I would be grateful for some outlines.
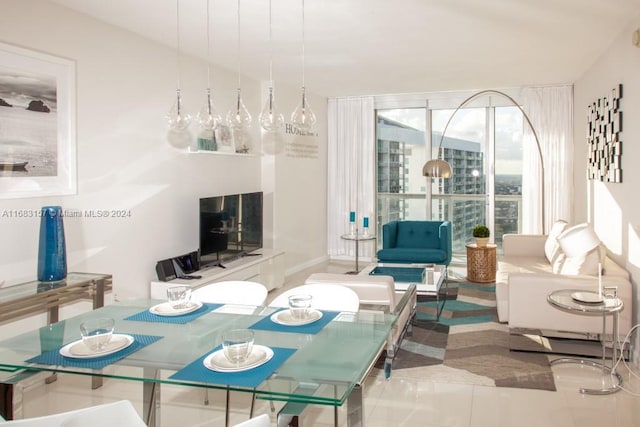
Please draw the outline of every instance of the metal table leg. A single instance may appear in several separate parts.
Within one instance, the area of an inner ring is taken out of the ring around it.
[[[145,381],[143,384],[143,413],[146,424],[150,427],[161,427],[160,417],[161,389],[160,382],[152,381]],[[159,370],[155,368],[144,367],[144,378],[159,379]]]
[[[612,339],[613,343],[611,363],[611,367],[607,366],[605,361],[606,357],[606,314],[603,314],[603,330],[601,339],[602,347],[602,362],[596,362],[582,359],[565,357],[556,359],[550,362],[552,366],[557,364],[572,363],[594,367],[602,370],[602,375],[609,375],[614,382],[612,386],[607,388],[603,387],[599,389],[581,388],[579,393],[593,395],[606,395],[615,393],[621,390],[623,380],[621,376],[615,369],[615,364],[618,357],[618,346],[617,342],[618,338],[618,312],[613,312],[613,335]]]

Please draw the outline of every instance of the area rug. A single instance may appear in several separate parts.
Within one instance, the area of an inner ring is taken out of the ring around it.
[[[419,297],[416,318],[411,336],[405,338],[393,364],[393,370],[397,370],[421,367],[420,374],[431,378],[435,381],[501,387],[508,387],[556,391],[554,377],[547,358],[544,354],[513,351],[509,351],[509,331],[507,325],[497,322],[495,283],[485,284],[449,280],[446,302],[437,302],[431,298]],[[443,307],[439,320],[435,321],[438,304]]]

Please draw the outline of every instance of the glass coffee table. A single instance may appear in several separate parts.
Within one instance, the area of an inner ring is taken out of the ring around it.
[[[362,275],[384,275],[393,277],[396,291],[405,291],[410,285],[415,284],[417,289],[417,296],[428,296],[435,297],[436,301],[437,313],[436,320],[438,320],[446,302],[446,298],[448,285],[447,274],[447,269],[445,265],[410,263],[372,263],[363,269],[359,274]],[[441,296],[443,296],[441,305]]]

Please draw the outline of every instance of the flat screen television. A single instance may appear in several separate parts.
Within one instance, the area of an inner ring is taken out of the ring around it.
[[[247,193],[201,198],[199,202],[199,262],[200,268],[215,265],[224,266],[224,262],[244,256],[251,252],[262,248],[263,240],[263,193],[259,192]]]

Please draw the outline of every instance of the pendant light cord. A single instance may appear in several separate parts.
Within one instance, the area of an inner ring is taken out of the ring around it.
[[[269,35],[270,51],[269,72],[270,86],[273,87],[273,49],[272,26],[272,4],[271,0],[269,0]]]
[[[207,9],[206,18],[207,28],[206,32],[207,36],[207,86],[209,90],[211,85],[210,70],[210,0],[207,0]]]
[[[306,1],[302,0],[302,86],[305,87],[305,2]]]
[[[177,86],[179,91],[181,85],[181,77],[180,72],[181,66],[180,43],[180,0],[176,0],[176,35],[177,57]]]
[[[237,3],[237,53],[238,85],[238,90],[240,89],[241,85],[241,75],[240,77],[241,72],[240,67],[241,69],[240,52],[240,28],[241,24],[240,15],[240,9],[241,5],[240,4],[240,0],[238,0]]]

